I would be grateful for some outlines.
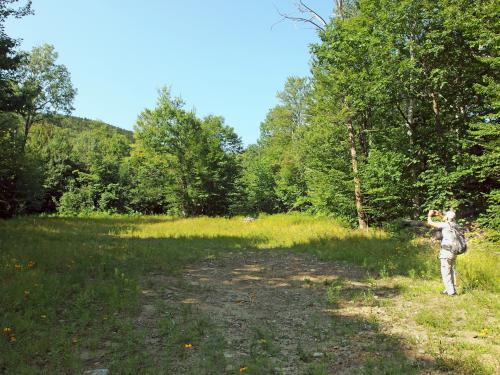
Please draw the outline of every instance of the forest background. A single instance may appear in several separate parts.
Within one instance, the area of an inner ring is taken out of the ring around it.
[[[280,103],[268,111],[257,143],[244,148],[239,135],[219,116],[199,117],[165,87],[159,91],[156,105],[140,113],[133,133],[98,121],[69,116],[76,93],[66,66],[58,64],[56,48],[46,44],[27,52],[19,51],[18,42],[6,34],[4,24],[9,17],[22,17],[32,13],[31,2],[0,0],[0,217],[30,214],[88,215],[97,212],[139,214],[167,214],[177,216],[218,216],[299,211],[335,216],[355,226],[379,225],[401,218],[420,218],[431,208],[458,210],[459,217],[493,230],[498,230],[500,204],[498,118],[499,103],[498,4],[494,1],[467,1],[463,0],[415,1],[373,0],[339,1],[330,20],[308,12],[305,19],[315,23],[321,40],[311,46],[311,76],[289,78],[278,95]]]

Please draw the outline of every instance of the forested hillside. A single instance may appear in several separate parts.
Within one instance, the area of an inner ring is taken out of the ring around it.
[[[132,136],[131,132],[98,121],[68,116],[46,116],[32,126],[28,140],[22,151],[18,137],[17,119],[4,114],[2,120],[4,134],[2,152],[10,151],[11,159],[5,158],[2,162],[2,190],[0,196],[3,217],[23,213],[54,212],[59,208],[74,213],[94,206],[94,199],[101,203],[100,209],[104,209],[104,201],[99,201],[114,194],[113,187],[119,184],[119,166],[122,160],[129,152]],[[79,192],[75,198],[75,190]]]
[[[103,128],[109,128],[110,134],[114,132],[122,135],[126,137],[131,141],[133,141],[133,132],[113,125],[108,124],[102,121],[83,118],[75,116],[67,115],[54,115],[46,118],[46,123],[55,127],[64,128],[72,130],[77,133],[79,133],[88,130],[94,130],[100,127]]]
[[[56,212],[67,215],[85,214],[95,211],[126,213],[165,213],[184,216],[249,214],[300,211],[333,215],[364,227],[404,217],[417,218],[431,208],[455,208],[462,219],[477,220],[485,226],[498,228],[500,147],[498,138],[499,46],[498,5],[496,1],[439,0],[433,1],[360,0],[338,2],[332,17],[317,25],[320,42],[311,46],[311,77],[290,77],[278,94],[279,104],[270,110],[261,125],[261,134],[257,143],[244,148],[238,134],[218,116],[200,117],[166,89],[159,90],[157,104],[139,114],[133,133],[94,121],[65,116],[70,113],[76,92],[66,67],[58,64],[54,46],[44,45],[24,54],[17,50],[16,43],[2,30],[2,109],[0,133],[0,217],[31,213]],[[30,12],[30,7],[3,12],[1,22],[8,16],[22,16]],[[2,9],[9,9],[11,1],[1,1]]]

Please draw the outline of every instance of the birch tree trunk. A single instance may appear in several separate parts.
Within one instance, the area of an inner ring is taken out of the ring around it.
[[[365,212],[363,207],[363,203],[361,191],[361,182],[359,177],[357,160],[357,156],[354,130],[352,122],[352,118],[349,116],[346,123],[347,127],[350,149],[352,169],[354,178],[354,184],[355,200],[358,220],[358,224],[360,229],[368,229]]]

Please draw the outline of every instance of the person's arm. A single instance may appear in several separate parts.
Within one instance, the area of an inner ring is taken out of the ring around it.
[[[428,213],[427,222],[428,225],[433,227],[436,228],[441,228],[442,224],[441,222],[436,222],[432,220],[432,216],[434,215],[438,216],[443,217],[438,211],[434,210],[430,210]]]

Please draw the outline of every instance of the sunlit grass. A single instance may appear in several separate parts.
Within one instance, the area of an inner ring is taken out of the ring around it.
[[[500,257],[498,251],[498,243],[495,244],[490,242],[481,241],[476,238],[471,240],[469,244],[469,251],[463,255],[458,256],[457,267],[460,271],[459,277],[461,280],[464,289],[485,289],[500,292]]]
[[[334,220],[326,218],[313,218],[303,215],[277,215],[273,216],[264,216],[254,222],[245,222],[242,217],[226,218],[212,218],[204,217],[187,219],[167,220],[151,224],[147,223],[135,225],[115,234],[121,237],[150,238],[204,238],[233,237],[250,240],[259,249],[286,248],[301,244],[307,244],[313,241],[334,238],[340,239],[353,238],[387,238],[387,234],[380,230],[372,230],[368,232],[360,232],[343,226]]]

